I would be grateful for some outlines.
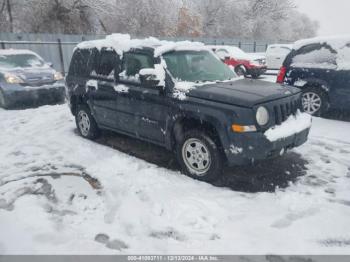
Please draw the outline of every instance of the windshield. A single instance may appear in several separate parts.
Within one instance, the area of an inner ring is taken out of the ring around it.
[[[176,51],[163,55],[164,60],[166,61],[167,67],[173,77],[180,81],[197,82],[216,81],[220,81],[229,80],[237,77],[235,73],[227,66],[218,59],[211,53],[208,51]]]
[[[12,55],[0,55],[0,67],[12,69],[10,68],[20,68],[41,67],[45,64],[44,61],[37,56],[32,54],[16,54]]]

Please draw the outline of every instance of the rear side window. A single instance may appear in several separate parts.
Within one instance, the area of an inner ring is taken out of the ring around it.
[[[73,76],[88,77],[90,74],[94,66],[97,50],[91,49],[79,49],[75,51],[71,60],[70,68],[69,69],[69,74]]]
[[[303,47],[296,51],[295,55],[292,59],[291,64],[292,67],[317,68],[331,68],[331,69],[336,67],[337,54],[335,50],[333,50],[330,46],[326,45],[317,44],[308,45]]]
[[[122,67],[121,71],[122,71],[119,75],[119,79],[122,81],[126,81],[131,82],[140,83],[139,76],[139,72],[141,69],[148,68],[154,68],[154,65],[152,57],[148,55],[139,53],[133,53],[129,52],[124,54],[123,59]]]
[[[96,75],[102,77],[111,78],[109,79],[114,79],[114,74],[119,62],[119,58],[115,51],[111,49],[102,49],[99,55],[98,59],[96,59],[96,65],[92,73],[92,75]]]

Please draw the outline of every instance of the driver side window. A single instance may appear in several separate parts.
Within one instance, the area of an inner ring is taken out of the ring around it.
[[[120,81],[136,83],[140,83],[139,75],[139,71],[142,69],[147,68],[154,68],[153,60],[149,55],[138,53],[133,53],[129,52],[124,54],[121,72],[119,75],[119,79]]]

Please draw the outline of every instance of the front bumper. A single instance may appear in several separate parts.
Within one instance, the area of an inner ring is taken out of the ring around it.
[[[12,85],[2,86],[3,93],[6,100],[7,107],[25,106],[32,105],[39,105],[54,104],[63,102],[65,98],[65,87],[64,83],[56,82],[56,83],[34,87],[25,87],[18,85]]]
[[[227,157],[229,167],[230,166],[241,165],[245,165],[253,163],[256,161],[273,158],[283,155],[287,150],[297,147],[305,143],[307,140],[310,128],[307,129],[288,137],[279,140],[274,142],[269,141],[264,134],[259,132],[253,133],[241,133],[243,134],[232,133],[232,143],[229,148],[225,148],[225,153]]]
[[[255,66],[257,67],[253,67],[247,68],[247,74],[250,75],[260,75],[264,74],[267,70],[267,66]]]

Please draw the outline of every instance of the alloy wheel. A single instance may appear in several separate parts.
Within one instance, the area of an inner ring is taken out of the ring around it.
[[[316,93],[312,92],[307,92],[303,94],[302,98],[302,102],[304,111],[312,115],[319,111],[321,108],[322,104],[322,100],[320,96]]]

